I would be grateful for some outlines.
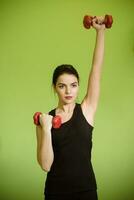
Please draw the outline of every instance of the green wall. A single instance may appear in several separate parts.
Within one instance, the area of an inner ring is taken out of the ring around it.
[[[0,200],[39,200],[43,199],[43,190],[46,173],[41,170],[36,161],[36,141],[35,128],[33,124],[32,117],[35,111],[47,112],[56,105],[57,100],[51,87],[51,78],[54,67],[63,63],[70,63],[74,65],[80,74],[81,79],[79,103],[84,96],[87,82],[87,75],[90,68],[95,39],[95,30],[87,30],[83,28],[82,22],[84,14],[103,15],[107,13],[112,14],[114,18],[113,28],[106,31],[105,48],[105,55],[101,89],[101,95],[98,110],[96,116],[93,140],[93,163],[96,175],[98,186],[99,200],[134,200],[134,194],[134,125],[134,63],[134,11],[134,0],[114,0],[110,1],[106,0],[96,0],[92,1],[86,0],[18,0],[1,0],[0,5],[0,107]]]

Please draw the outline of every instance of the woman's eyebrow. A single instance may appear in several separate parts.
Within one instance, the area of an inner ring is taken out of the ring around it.
[[[65,85],[67,84],[64,83],[60,82],[56,85],[62,85],[60,84]]]
[[[77,84],[79,82],[73,82],[70,84]]]
[[[64,83],[60,82],[56,85],[67,85]],[[72,84],[78,84],[78,82],[76,81],[71,83],[70,82],[70,86]]]

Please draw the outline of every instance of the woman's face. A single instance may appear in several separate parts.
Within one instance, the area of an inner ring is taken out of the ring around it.
[[[56,92],[58,96],[60,103],[65,104],[67,104],[74,103],[78,95],[79,86],[78,79],[72,74],[65,74],[67,73],[60,75],[57,80],[56,85],[57,86],[54,86]]]

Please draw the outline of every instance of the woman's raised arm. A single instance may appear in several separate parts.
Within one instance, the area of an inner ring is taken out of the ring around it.
[[[93,19],[93,26],[96,30],[96,39],[94,51],[93,56],[91,71],[90,70],[89,76],[87,90],[85,97],[83,100],[82,104],[82,108],[85,115],[89,123],[93,124],[95,112],[96,112],[97,107],[99,99],[100,91],[100,84],[102,67],[104,54],[104,39],[105,25],[101,23],[104,21],[103,17],[97,17]]]

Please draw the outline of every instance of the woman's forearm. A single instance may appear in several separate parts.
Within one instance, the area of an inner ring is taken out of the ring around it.
[[[42,169],[48,172],[50,169],[53,162],[54,156],[52,145],[51,132],[52,131],[48,130],[47,131],[43,129],[42,128],[40,133],[39,132],[36,134],[40,134],[40,136],[42,137],[37,137],[37,140],[41,140],[37,142],[39,143],[37,144],[39,144],[37,148],[37,158],[40,165]]]
[[[104,30],[102,29],[97,31],[96,32],[96,39],[94,51],[93,56],[92,65],[92,69],[96,75],[96,72],[100,77],[101,73],[101,70],[103,61],[104,53]]]
[[[45,133],[42,134],[42,137],[40,151],[40,156],[41,166],[45,171],[49,171],[51,167],[53,160],[54,157],[52,145],[51,132],[50,130],[49,132]],[[45,132],[45,130],[41,130],[44,132]]]

